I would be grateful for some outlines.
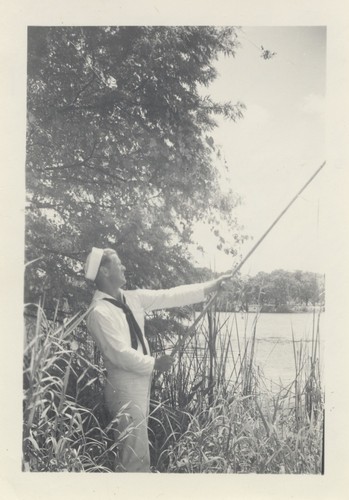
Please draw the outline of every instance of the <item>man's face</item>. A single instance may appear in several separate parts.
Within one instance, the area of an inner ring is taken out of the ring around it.
[[[121,261],[117,254],[116,253],[111,256],[111,261],[109,267],[108,265],[109,271],[109,276],[115,285],[115,286],[119,287],[123,286],[126,282],[124,272],[126,268],[122,265]]]

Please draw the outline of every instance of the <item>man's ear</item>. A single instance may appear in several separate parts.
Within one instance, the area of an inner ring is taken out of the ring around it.
[[[100,271],[103,276],[104,277],[108,277],[109,275],[109,271],[107,267],[105,266],[101,266],[100,269]]]

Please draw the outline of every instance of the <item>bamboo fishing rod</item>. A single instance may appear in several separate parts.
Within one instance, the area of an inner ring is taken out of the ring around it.
[[[227,275],[226,279],[232,279],[255,251],[266,237],[301,194],[319,173],[325,165],[326,161],[321,164],[321,165],[286,206],[283,210],[246,255],[235,268],[232,273]],[[218,295],[220,290],[216,290],[212,295],[201,312],[190,327],[188,329],[184,335],[172,349],[171,356],[174,356],[185,343],[187,339],[195,333],[195,328],[204,315],[214,302]]]

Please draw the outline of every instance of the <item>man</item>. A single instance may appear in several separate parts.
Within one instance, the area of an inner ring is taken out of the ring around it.
[[[105,389],[105,398],[107,407],[111,415],[117,422],[117,432],[120,442],[120,452],[121,464],[126,472],[150,472],[150,462],[147,423],[148,417],[151,380],[154,371],[165,372],[171,369],[173,357],[165,355],[155,358],[151,356],[148,343],[144,333],[144,316],[146,312],[157,309],[176,307],[202,302],[209,293],[217,289],[225,277],[199,284],[181,286],[166,290],[135,290],[129,291],[121,289],[126,282],[124,273],[125,268],[114,250],[93,247],[86,261],[85,270],[86,279],[93,281],[97,288],[91,304],[91,310],[87,319],[88,330],[96,342],[102,354],[107,372],[107,379]]]

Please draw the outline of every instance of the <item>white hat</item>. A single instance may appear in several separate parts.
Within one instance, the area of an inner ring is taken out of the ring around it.
[[[85,265],[85,275],[86,279],[93,281],[94,281],[98,273],[101,261],[103,256],[104,250],[99,248],[93,247],[90,253],[87,258]]]

